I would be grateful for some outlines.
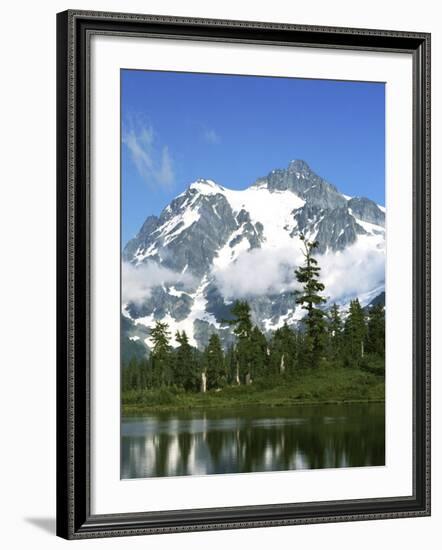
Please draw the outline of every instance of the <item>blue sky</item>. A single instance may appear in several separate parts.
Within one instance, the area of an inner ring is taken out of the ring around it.
[[[286,167],[291,159],[303,159],[323,178],[336,185],[341,192],[349,195],[366,196],[383,205],[385,201],[385,88],[383,83],[370,83],[282,78],[146,71],[121,70],[122,142],[122,245],[134,236],[147,216],[157,214],[192,182],[199,178],[211,179],[224,186],[236,189],[248,187],[259,177],[265,175],[273,169]]]

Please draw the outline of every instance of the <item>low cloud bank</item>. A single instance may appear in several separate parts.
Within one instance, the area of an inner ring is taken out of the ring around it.
[[[211,272],[215,282],[224,299],[227,301],[279,294],[301,288],[293,271],[305,261],[300,247],[285,247],[277,249],[255,249],[242,253],[236,261],[222,268],[216,268]],[[317,257],[321,270],[320,279],[325,285],[324,294],[330,302],[344,303],[355,297],[360,297],[376,288],[382,286],[385,280],[385,255],[383,250],[369,250],[356,243],[341,252],[323,255]],[[122,302],[139,304],[150,297],[153,288],[163,285],[183,285],[188,288],[194,288],[198,281],[188,273],[183,274],[164,267],[152,261],[137,267],[125,262],[122,267]]]
[[[364,294],[382,285],[385,280],[385,256],[384,251],[372,250],[367,250],[363,248],[356,243],[338,254],[320,256],[318,259],[321,267],[321,279],[325,286],[325,294],[330,297],[330,301],[344,302]]]
[[[194,278],[188,273],[183,274],[164,267],[152,261],[139,266],[135,266],[127,262],[122,263],[122,299],[123,303],[132,303],[139,304],[150,297],[153,288],[163,285],[169,285],[182,284],[186,286],[190,286],[194,284]]]
[[[233,263],[225,267],[214,270],[213,274],[217,285],[225,300],[244,299],[258,296],[273,295],[288,291],[292,291],[300,287],[295,278],[294,271],[304,260],[301,250],[297,250],[292,247],[271,250],[255,249],[244,253]],[[356,243],[342,252],[319,256],[317,258],[321,271],[320,278],[325,286],[324,295],[328,297],[330,301],[343,302],[364,294],[383,284],[385,277],[385,255],[383,251],[365,249]]]
[[[302,260],[302,253],[291,247],[267,250],[255,249],[241,254],[235,262],[225,267],[214,270],[213,274],[217,285],[224,298],[228,300],[240,299],[250,297],[276,294],[287,291],[292,291],[299,286],[295,278],[294,270]]]

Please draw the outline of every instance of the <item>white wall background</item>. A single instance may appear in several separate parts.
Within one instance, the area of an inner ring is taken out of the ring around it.
[[[9,549],[27,548],[44,549],[59,548],[67,544],[90,548],[167,548],[218,549],[251,546],[255,548],[281,547],[359,549],[387,548],[391,546],[405,550],[424,545],[430,549],[439,548],[442,535],[442,458],[441,357],[442,304],[440,284],[433,287],[433,516],[427,518],[200,533],[85,541],[69,543],[55,537],[55,53],[55,13],[70,8],[273,21],[308,24],[397,29],[432,32],[433,67],[433,281],[442,280],[442,196],[440,181],[442,174],[442,124],[441,115],[442,81],[442,26],[437,0],[399,1],[372,0],[368,3],[351,0],[313,0],[309,2],[230,0],[209,3],[202,0],[156,0],[58,1],[34,2],[26,1],[2,6],[1,46],[0,125],[1,152],[0,227],[2,266],[0,270],[1,290],[1,328],[0,443],[0,538],[2,547]]]

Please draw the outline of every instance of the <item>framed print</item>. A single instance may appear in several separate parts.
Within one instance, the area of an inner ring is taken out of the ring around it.
[[[420,33],[75,11],[57,14],[58,333],[57,368],[57,534],[67,539],[420,516],[430,514],[430,35]]]

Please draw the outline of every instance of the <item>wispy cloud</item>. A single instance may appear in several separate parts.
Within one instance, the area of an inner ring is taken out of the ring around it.
[[[166,186],[172,185],[175,179],[175,176],[173,166],[173,162],[168,146],[164,146],[162,150],[161,156],[161,160],[159,168],[156,173],[157,180],[161,183]]]
[[[126,118],[123,125],[122,138],[123,144],[127,147],[132,161],[141,177],[150,185],[160,185],[168,188],[172,187],[175,181],[175,176],[172,156],[167,145],[158,145],[155,133],[152,126],[141,120],[135,120],[134,116]]]
[[[220,143],[221,139],[219,135],[214,129],[208,128],[204,128],[203,133],[203,138],[207,143],[215,145]]]
[[[152,290],[156,287],[163,285],[180,285],[186,287],[192,287],[195,283],[194,277],[188,273],[180,273],[164,267],[152,261],[139,266],[135,266],[127,262],[123,262],[122,267],[122,302],[140,304],[151,296]]]

